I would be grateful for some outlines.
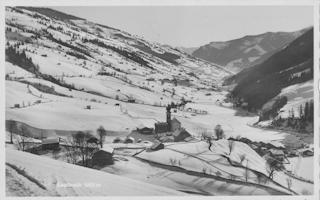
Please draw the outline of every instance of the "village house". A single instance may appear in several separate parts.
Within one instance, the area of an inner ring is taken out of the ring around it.
[[[156,140],[150,148],[151,150],[156,151],[157,150],[164,149],[164,143],[163,145],[160,141]]]
[[[179,142],[183,141],[187,138],[191,136],[190,133],[188,133],[185,129],[181,128],[179,129],[178,129],[173,132],[173,137],[175,142]]]
[[[305,156],[313,156],[314,155],[314,151],[310,150],[311,149],[307,149],[303,151],[302,150],[302,155]]]
[[[114,149],[110,147],[106,146],[104,146],[104,147],[100,149],[95,151],[93,154],[92,160],[92,164],[95,165],[101,166],[106,165],[113,164],[113,161]]]
[[[274,149],[270,149],[269,152],[270,156],[271,156],[276,159],[280,161],[284,161],[285,157],[285,155],[283,151],[281,150]]]
[[[295,149],[303,147],[304,143],[302,139],[301,141],[301,138],[294,135],[289,135],[287,136],[286,136],[282,142],[283,142],[284,146],[288,149]]]
[[[53,137],[55,138],[50,138],[42,139],[42,149],[45,150],[55,150],[55,151],[59,150],[59,138],[57,137]]]
[[[153,134],[154,129],[152,128],[147,127],[143,126],[139,126],[137,129],[138,132],[142,134]]]

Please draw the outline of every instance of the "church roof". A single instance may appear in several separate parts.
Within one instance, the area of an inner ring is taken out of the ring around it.
[[[177,122],[177,123],[181,124],[180,120],[179,122],[175,117],[171,120],[171,123]]]

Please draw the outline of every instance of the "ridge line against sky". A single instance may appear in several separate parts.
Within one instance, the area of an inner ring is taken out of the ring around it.
[[[267,32],[291,32],[300,30],[308,27],[313,26],[313,6],[293,6],[281,5],[267,6],[262,6],[167,6],[81,6],[53,6],[47,8],[49,8],[85,19],[92,22],[109,26],[133,34],[141,36],[150,41],[173,46],[194,47],[199,47],[214,41],[227,41],[237,39],[249,35],[258,35]]]

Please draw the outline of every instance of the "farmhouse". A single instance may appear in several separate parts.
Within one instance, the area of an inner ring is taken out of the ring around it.
[[[283,141],[284,146],[289,149],[296,149],[302,147],[303,147],[304,143],[301,139],[301,138],[294,135],[289,135],[285,137]]]
[[[114,149],[110,147],[106,146],[105,145],[102,149],[96,150],[93,154],[92,161],[93,165],[97,165],[100,166],[104,165],[113,164],[113,159]]]
[[[50,138],[42,139],[42,149],[45,150],[59,150],[59,138],[57,137],[53,138]]]

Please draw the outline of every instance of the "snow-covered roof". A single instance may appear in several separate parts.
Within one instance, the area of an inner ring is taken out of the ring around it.
[[[172,135],[176,137],[180,135],[181,131],[181,129],[177,129],[177,131],[176,129]]]
[[[132,137],[130,136],[125,139],[128,140],[128,139],[134,141],[136,140]]]
[[[284,152],[281,150],[274,149],[270,149],[270,152],[274,155],[284,155]]]
[[[59,138],[57,137],[52,137],[54,138],[50,138],[42,139],[42,144],[48,144],[59,143]]]
[[[276,147],[283,147],[285,146],[281,143],[277,141],[273,141],[269,143]]]
[[[191,136],[189,133],[190,132],[188,132],[184,129],[176,129],[178,130],[174,131],[173,136],[176,137],[180,135],[182,133],[186,133],[190,135]]]
[[[164,136],[159,139],[163,142],[167,142],[174,141],[174,140],[173,136]]]
[[[100,148],[101,151],[104,151],[112,154],[114,150],[113,148],[106,145],[104,145],[103,148]]]
[[[155,141],[151,147],[150,148],[154,150],[156,148],[161,144],[162,144],[160,141],[156,140]]]
[[[185,137],[184,141],[189,142],[193,140],[194,138],[191,136],[186,138]]]

